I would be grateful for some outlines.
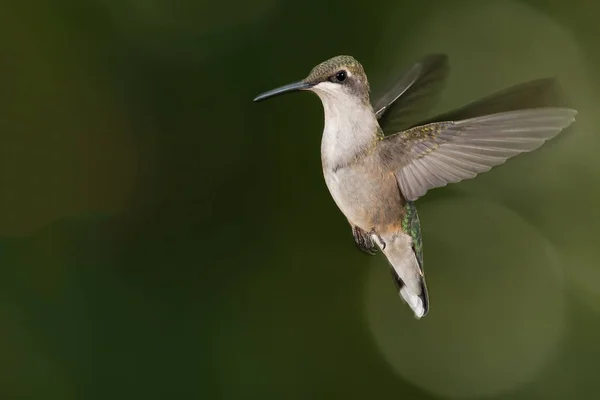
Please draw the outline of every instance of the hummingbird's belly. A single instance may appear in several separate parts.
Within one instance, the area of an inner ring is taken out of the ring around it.
[[[373,172],[365,166],[355,166],[342,168],[336,171],[324,170],[325,180],[329,190],[338,207],[351,223],[366,231],[399,222],[401,218],[401,210],[402,200],[394,174],[389,173]]]

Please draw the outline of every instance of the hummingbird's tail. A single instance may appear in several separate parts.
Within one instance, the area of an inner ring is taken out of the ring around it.
[[[402,232],[398,232],[388,235],[382,235],[381,239],[374,237],[374,241],[379,245],[390,264],[390,270],[399,291],[399,294],[410,307],[418,320],[427,314],[429,305],[428,294],[423,270],[414,248],[412,238],[408,235]],[[382,241],[386,244],[380,243]]]

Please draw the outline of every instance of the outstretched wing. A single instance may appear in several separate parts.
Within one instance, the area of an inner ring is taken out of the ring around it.
[[[434,106],[439,94],[443,88],[449,72],[448,56],[441,54],[432,54],[413,64],[400,78],[389,85],[379,94],[374,92],[373,99],[373,106],[380,125],[385,133],[394,133],[409,128],[427,115],[428,111]]]
[[[468,104],[465,106],[420,122],[418,125],[423,125],[434,122],[453,121],[457,121],[496,113],[535,108],[550,107],[567,107],[567,100],[565,94],[555,78],[543,78],[518,84],[492,94],[481,99]]]
[[[456,121],[438,122],[416,127],[382,139],[379,155],[387,167],[394,171],[399,185],[406,200],[413,201],[422,196],[430,189],[472,178],[478,174],[484,172],[518,154],[534,150],[572,123],[577,112],[568,108],[552,108],[548,107],[511,111]]]

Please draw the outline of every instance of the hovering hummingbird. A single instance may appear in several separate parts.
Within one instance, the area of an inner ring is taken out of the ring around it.
[[[429,303],[423,267],[423,252],[421,231],[415,201],[431,189],[474,177],[520,153],[532,151],[573,123],[577,111],[563,106],[558,85],[553,78],[535,80],[514,86],[453,111],[430,119],[423,119],[443,87],[449,71],[448,56],[434,53],[415,63],[374,100],[370,101],[370,86],[362,65],[351,56],[336,56],[316,66],[305,79],[261,94],[253,100],[260,101],[279,94],[300,90],[312,91],[321,99],[324,109],[324,126],[321,148],[322,167],[326,184],[335,202],[350,224],[356,244],[363,251],[374,255],[379,248],[389,261],[391,272],[401,297],[409,305],[417,319],[427,314]]]

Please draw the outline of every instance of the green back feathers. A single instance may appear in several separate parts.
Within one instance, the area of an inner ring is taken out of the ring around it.
[[[423,248],[421,231],[419,219],[416,206],[414,202],[408,201],[405,206],[405,212],[404,217],[402,223],[402,228],[403,232],[411,236],[413,248],[419,262],[421,269],[423,268]]]

